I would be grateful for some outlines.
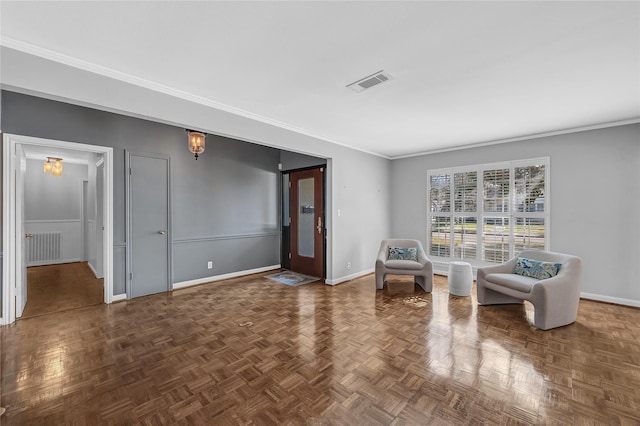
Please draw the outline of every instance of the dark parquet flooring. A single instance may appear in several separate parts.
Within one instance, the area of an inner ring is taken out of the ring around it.
[[[294,287],[274,283],[259,274],[108,305],[93,306],[22,320],[1,329],[1,405],[8,409],[0,421],[4,425],[72,424],[314,425],[584,424],[629,425],[640,424],[640,309],[581,300],[577,323],[549,331],[536,330],[531,324],[533,309],[530,304],[482,307],[471,297],[449,296],[445,277],[437,277],[433,292],[426,295],[403,276],[392,280],[384,291],[376,291],[372,275],[335,286],[315,283]]]
[[[96,279],[86,262],[72,263],[31,267],[27,268],[28,298],[22,317],[23,319],[92,305],[102,304],[104,300],[103,279]]]

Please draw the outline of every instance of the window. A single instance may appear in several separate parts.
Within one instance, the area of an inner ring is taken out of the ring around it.
[[[548,219],[549,215],[548,198],[548,186],[549,162],[547,158],[504,163],[496,163],[450,169],[432,170],[428,172],[428,252],[434,257],[465,260],[475,264],[486,263],[503,263],[526,248],[545,249],[548,245]]]

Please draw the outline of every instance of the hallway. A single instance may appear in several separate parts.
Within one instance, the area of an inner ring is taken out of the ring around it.
[[[28,296],[22,319],[94,305],[102,304],[104,300],[103,287],[103,279],[96,279],[86,261],[73,263],[39,266],[27,268]]]

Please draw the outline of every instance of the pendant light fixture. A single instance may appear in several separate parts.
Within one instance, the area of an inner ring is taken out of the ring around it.
[[[55,157],[48,157],[44,164],[44,173],[50,173],[54,176],[58,177],[62,175],[63,167],[62,159]]]
[[[194,154],[196,161],[200,155],[205,151],[205,142],[206,134],[202,132],[186,129],[188,136],[188,147],[190,152]]]

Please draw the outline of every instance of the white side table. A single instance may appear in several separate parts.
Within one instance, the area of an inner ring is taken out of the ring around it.
[[[448,278],[449,293],[458,296],[469,296],[471,292],[473,280],[471,265],[469,263],[460,261],[454,261],[449,263]]]

